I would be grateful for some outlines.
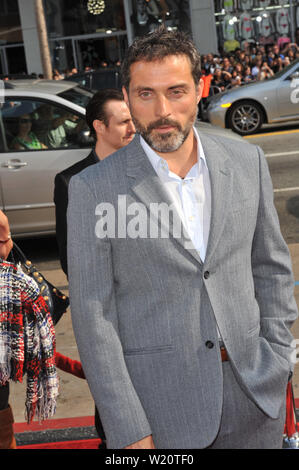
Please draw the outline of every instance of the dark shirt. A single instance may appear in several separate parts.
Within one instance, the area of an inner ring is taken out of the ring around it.
[[[224,88],[226,87],[228,83],[223,80],[217,80],[213,79],[211,83],[212,86],[216,86],[220,88],[224,87]]]
[[[67,218],[68,196],[68,187],[71,177],[82,171],[90,165],[98,163],[99,161],[94,149],[93,149],[87,157],[57,174],[55,178],[54,197],[54,201],[56,209],[56,237],[58,245],[61,265],[64,272],[67,276]]]

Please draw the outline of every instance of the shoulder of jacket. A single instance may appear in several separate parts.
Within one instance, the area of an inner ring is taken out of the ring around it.
[[[73,176],[72,178],[80,179],[84,181],[88,184],[99,183],[99,181],[101,185],[107,183],[112,179],[118,178],[120,174],[124,172],[126,165],[126,152],[125,148],[122,148],[99,162],[100,163],[88,167],[84,169],[78,174]]]
[[[227,149],[231,151],[235,151],[239,152],[241,149],[248,153],[252,152],[255,153],[257,152],[257,146],[240,137],[235,135],[231,135],[217,134],[213,134],[203,131],[200,132],[207,138],[209,138],[219,145],[223,145]]]
[[[80,172],[91,165],[96,163],[97,162],[93,163],[90,153],[88,156],[63,170],[56,175],[55,179],[58,180],[68,181],[71,177]]]
[[[250,169],[253,175],[257,173],[259,167],[262,150],[256,145],[251,143],[246,140],[239,139],[234,137],[220,135],[216,135],[210,136],[213,141],[217,144],[217,146],[225,152],[226,156],[229,160],[231,165],[234,169],[242,172],[246,172]]]

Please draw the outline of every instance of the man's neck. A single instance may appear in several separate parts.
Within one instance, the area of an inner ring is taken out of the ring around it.
[[[97,141],[95,148],[95,152],[99,160],[103,160],[104,159],[116,151],[117,149],[112,148],[111,146],[105,145],[105,143]]]
[[[190,132],[185,141],[178,150],[174,152],[168,153],[157,152],[161,158],[165,159],[168,164],[169,170],[176,174],[182,178],[186,176],[190,170],[197,162],[197,141],[192,128]]]

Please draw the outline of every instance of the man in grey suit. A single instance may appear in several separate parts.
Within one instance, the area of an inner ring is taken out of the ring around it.
[[[73,177],[70,184],[68,218],[68,259],[71,307],[74,331],[87,380],[101,416],[109,448],[173,449],[220,448],[281,448],[284,424],[286,386],[293,369],[291,325],[297,317],[297,308],[293,294],[293,280],[289,252],[281,234],[274,205],[271,181],[264,155],[258,147],[226,137],[211,136],[194,127],[198,103],[201,97],[200,58],[192,41],[179,32],[169,32],[163,27],[133,42],[122,65],[123,91],[138,133],[132,142],[97,165]]]

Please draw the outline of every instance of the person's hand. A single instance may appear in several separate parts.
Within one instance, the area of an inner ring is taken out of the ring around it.
[[[125,447],[125,449],[155,449],[154,443],[153,440],[152,435],[150,435],[130,445]]]
[[[0,210],[0,258],[6,260],[13,246],[13,244],[10,233],[9,223],[6,215]]]
[[[13,247],[13,243],[11,239],[6,243],[1,243],[0,241],[0,258],[6,260],[9,254]]]

